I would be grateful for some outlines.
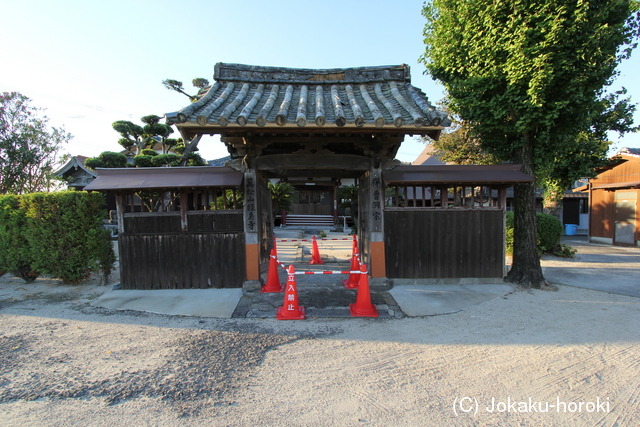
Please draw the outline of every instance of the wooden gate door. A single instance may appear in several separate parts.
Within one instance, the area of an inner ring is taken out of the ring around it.
[[[332,201],[332,195],[329,191],[323,190],[298,190],[298,202],[292,206],[292,214],[301,215],[329,215],[333,214],[331,205]]]
[[[615,196],[615,238],[614,242],[617,244],[635,244],[636,205],[636,191],[618,191]]]

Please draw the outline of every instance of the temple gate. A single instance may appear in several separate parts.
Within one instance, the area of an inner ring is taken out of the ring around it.
[[[517,165],[485,166],[410,166],[393,159],[406,135],[429,136],[435,140],[450,122],[446,114],[436,110],[423,93],[412,85],[408,65],[321,70],[266,67],[218,63],[215,67],[214,84],[200,93],[197,101],[178,111],[166,114],[166,122],[177,126],[188,148],[195,146],[203,135],[219,135],[232,159],[223,167],[146,168],[97,171],[98,176],[88,189],[109,190],[116,194],[120,230],[119,237],[123,287],[145,289],[151,285],[167,288],[260,286],[273,242],[274,219],[268,182],[282,180],[295,184],[308,203],[299,209],[309,215],[321,215],[334,224],[337,219],[337,187],[342,180],[355,179],[358,184],[358,249],[371,277],[371,286],[388,286],[390,278],[405,283],[434,280],[501,280],[504,273],[505,189],[517,182],[532,181]]]
[[[386,280],[384,236],[384,187],[382,171],[400,163],[393,160],[405,135],[427,135],[437,139],[442,129],[451,123],[446,114],[436,110],[425,95],[411,84],[409,67],[405,65],[324,70],[265,67],[219,63],[215,65],[214,84],[200,94],[199,100],[179,111],[166,114],[167,123],[176,125],[187,142],[202,135],[219,135],[233,159],[227,166],[244,173],[245,199],[246,280],[253,281],[260,280],[260,266],[266,264],[273,220],[266,190],[267,179],[302,180],[310,184],[333,183],[346,178],[357,178],[360,185],[360,199],[359,230],[362,253],[373,279]]]

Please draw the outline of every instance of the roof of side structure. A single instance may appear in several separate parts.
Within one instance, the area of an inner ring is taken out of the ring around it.
[[[521,171],[521,165],[507,164],[503,165],[408,165],[398,166],[391,170],[382,172],[385,180],[389,184],[427,183],[434,184],[511,184],[521,182],[531,182],[535,179]]]
[[[330,69],[299,69],[219,63],[215,65],[214,84],[206,90],[202,91],[197,101],[178,111],[166,114],[167,124],[176,124],[180,127],[204,127],[209,131],[254,128],[258,130],[262,128],[349,128],[366,130],[385,129],[394,129],[418,134],[441,129],[451,123],[446,113],[437,110],[422,91],[411,84],[410,71],[408,65]]]
[[[200,167],[193,166],[189,167],[174,167],[114,168],[96,168],[97,178],[84,188],[88,191],[105,190],[161,189],[178,188],[191,188],[221,186],[225,187],[234,186],[240,186],[244,174],[226,167],[212,167],[208,166]]]

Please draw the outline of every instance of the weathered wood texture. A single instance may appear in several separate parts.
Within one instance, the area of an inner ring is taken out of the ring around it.
[[[208,232],[243,232],[242,215],[242,210],[213,211],[188,211],[187,215],[188,227],[189,232],[197,233]],[[159,212],[154,213],[135,213],[125,214],[126,234],[164,234],[180,231],[180,212]]]
[[[124,214],[126,232],[118,236],[121,265],[121,285],[123,289],[178,289],[201,288],[240,288],[245,279],[245,242],[243,228],[242,211],[201,211],[188,213],[189,232],[180,232],[180,212]]]
[[[371,174],[369,170],[362,175],[358,181],[359,190],[358,197],[358,212],[357,216],[358,226],[358,240],[360,257],[361,263],[369,263],[371,236],[372,228],[369,220],[371,211],[371,203],[370,180]],[[367,269],[370,270],[370,265]]]
[[[271,195],[268,185],[268,181],[263,174],[258,173],[257,184],[258,218],[258,232],[260,251],[260,259],[261,269],[268,269],[270,251],[273,243],[273,217]]]
[[[634,189],[625,189],[623,185],[619,188],[594,188],[601,185],[632,182],[640,181],[640,159],[628,156],[627,161],[617,165],[599,174],[596,179],[590,180],[592,188],[590,199],[590,217],[589,236],[602,238],[615,239],[616,219],[616,206],[615,195],[616,191],[636,191],[636,215],[640,210],[640,190]],[[636,216],[635,226],[635,240],[640,242],[640,221]]]
[[[506,190],[505,186],[472,185],[460,186],[434,185],[414,183],[404,185],[391,185],[386,188],[385,207],[423,207],[447,209],[452,208],[491,209],[503,209],[506,205]]]
[[[591,194],[590,209],[590,228],[589,232],[590,236],[614,239],[615,221],[615,191],[599,190],[593,190]]]
[[[385,245],[387,277],[392,278],[463,278],[468,277],[479,278],[502,277],[504,265],[504,212],[500,210],[433,210],[398,208],[386,208],[384,214]]]

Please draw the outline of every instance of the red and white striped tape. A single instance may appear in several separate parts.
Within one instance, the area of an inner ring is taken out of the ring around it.
[[[287,271],[287,267],[275,257],[271,255],[269,256],[274,259],[275,259],[276,263],[280,266]]]
[[[367,274],[367,272],[355,271],[301,271],[297,271],[293,274],[300,275],[304,275],[323,274]]]
[[[297,271],[293,273],[296,275],[311,275],[318,274],[316,275],[327,274],[367,274],[367,272],[355,271]],[[287,272],[287,268],[284,263],[280,262],[275,256],[269,256],[275,259],[277,264],[282,267]]]
[[[312,239],[276,239],[276,242],[308,242],[312,241]],[[342,239],[336,238],[324,238],[318,239],[318,238],[315,240],[324,240],[337,241],[339,240],[344,241],[348,240],[350,241],[353,239],[347,238],[340,238]]]

